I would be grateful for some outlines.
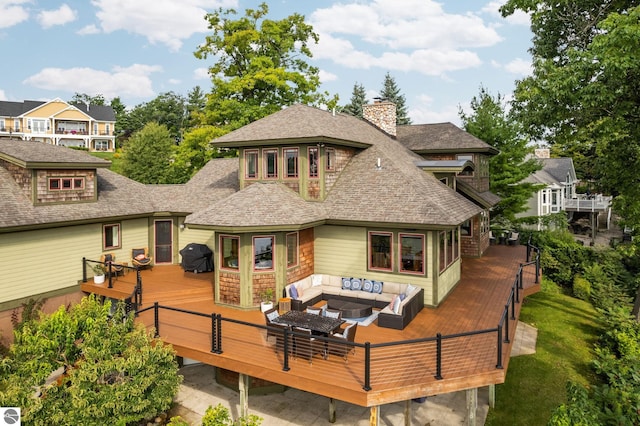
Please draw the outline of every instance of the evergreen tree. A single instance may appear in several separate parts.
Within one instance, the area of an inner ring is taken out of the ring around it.
[[[387,72],[384,79],[383,86],[380,96],[385,99],[396,104],[396,124],[401,125],[411,124],[411,120],[408,115],[405,96],[399,92],[400,90],[397,85],[394,78]]]
[[[352,93],[350,100],[350,103],[346,105],[342,108],[342,112],[358,117],[363,118],[363,107],[367,102],[365,89],[363,85],[356,82],[354,85]]]
[[[124,151],[122,169],[125,176],[142,183],[149,184],[161,184],[170,183],[170,167],[175,145],[174,140],[166,126],[152,122],[145,125],[143,129],[136,133],[130,138]]]
[[[500,151],[500,153],[491,158],[489,166],[491,179],[490,186],[491,191],[501,197],[501,202],[493,209],[493,218],[503,217],[511,221],[515,220],[515,215],[526,210],[526,202],[538,188],[534,185],[520,182],[541,167],[540,163],[534,159],[526,159],[533,149],[527,146],[527,139],[522,137],[519,125],[504,112],[503,97],[499,94],[494,98],[487,92],[485,88],[481,87],[479,96],[472,99],[471,103],[472,113],[468,115],[461,110],[459,112],[464,128],[467,132],[477,137]]]

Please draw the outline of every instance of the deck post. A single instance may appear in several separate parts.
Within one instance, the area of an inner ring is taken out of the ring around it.
[[[466,395],[467,417],[467,426],[476,426],[477,422],[478,389],[476,388],[466,389]]]
[[[370,372],[371,366],[371,346],[370,342],[365,342],[365,357],[364,370],[365,368],[364,375],[364,384],[363,388],[366,392],[371,390],[370,376],[371,370]]]
[[[211,313],[211,353],[216,353],[217,351],[217,346],[216,319],[216,315],[215,313]]]
[[[411,400],[405,400],[404,413],[404,425],[407,426],[411,426],[411,420],[412,416],[411,409]]]
[[[509,304],[508,304],[506,305],[505,306],[505,312],[504,319],[505,317],[504,328],[505,332],[504,337],[504,343],[510,343],[509,338],[509,320],[508,316],[509,310]]]
[[[245,419],[248,415],[249,410],[248,407],[248,403],[249,381],[249,375],[241,373],[239,375],[239,386],[240,408],[240,417]]]
[[[329,416],[328,420],[331,424],[336,422],[336,406],[335,401],[333,398],[329,398]]]
[[[379,419],[380,415],[380,407],[378,405],[370,407],[370,426],[378,426]]]
[[[82,259],[82,282],[85,283],[87,282],[87,278],[86,263],[86,259],[84,256]]]
[[[442,378],[442,337],[441,333],[438,332],[436,336],[437,340],[436,341],[436,375],[434,376],[437,380],[441,380]]]
[[[159,304],[156,300],[156,302],[154,302],[154,321],[155,333],[155,337],[159,337]]]
[[[502,361],[502,347],[503,341],[502,332],[503,332],[501,323],[499,324],[497,328],[497,362],[496,367],[497,369],[501,369],[503,368]]]
[[[488,388],[489,392],[489,404],[490,408],[495,408],[496,389],[495,384],[491,384]]]

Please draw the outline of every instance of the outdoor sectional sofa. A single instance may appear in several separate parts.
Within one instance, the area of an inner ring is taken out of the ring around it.
[[[368,305],[381,310],[378,316],[378,326],[387,328],[404,329],[424,306],[424,292],[423,288],[409,284],[374,281],[360,278],[342,277],[323,274],[313,274],[305,278],[285,286],[284,297],[291,297],[291,309],[302,311],[322,300],[336,299],[341,300],[346,300]],[[393,300],[395,306],[390,306]]]

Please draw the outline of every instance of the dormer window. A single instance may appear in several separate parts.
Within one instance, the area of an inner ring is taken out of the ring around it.
[[[48,178],[48,188],[50,191],[69,190],[81,190],[85,188],[84,182],[84,178]]]

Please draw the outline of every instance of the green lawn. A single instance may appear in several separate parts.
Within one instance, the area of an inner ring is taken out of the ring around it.
[[[566,401],[565,386],[568,379],[584,384],[594,383],[596,379],[589,365],[593,357],[593,346],[599,333],[595,319],[597,314],[589,303],[561,294],[553,283],[543,282],[543,291],[527,298],[522,309],[520,320],[538,328],[538,336],[536,354],[520,356],[511,359],[505,383],[496,387],[496,407],[489,412],[486,425],[546,425],[554,409]]]
[[[90,154],[96,157],[104,159],[112,162],[110,169],[115,172],[121,174],[121,161],[122,163],[121,157],[122,153],[104,152],[91,152]]]

